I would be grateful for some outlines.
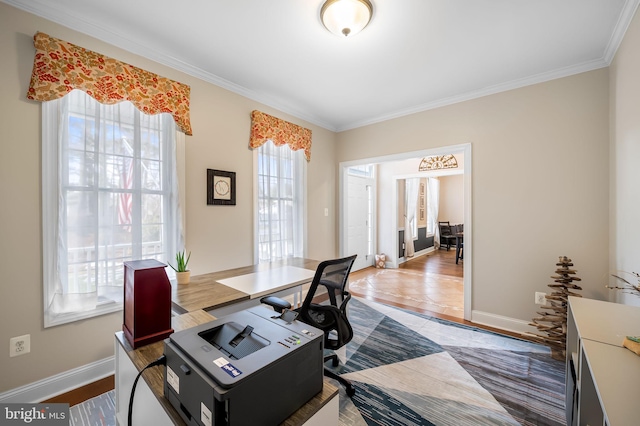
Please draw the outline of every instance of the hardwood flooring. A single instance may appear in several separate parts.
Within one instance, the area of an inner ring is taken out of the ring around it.
[[[464,316],[463,293],[463,261],[455,264],[455,250],[437,250],[431,253],[410,260],[402,264],[396,269],[378,269],[371,267],[350,273],[349,288],[352,294],[363,298],[414,311],[444,317],[442,318],[462,320]]]
[[[114,389],[115,380],[113,375],[107,377],[57,396],[41,402],[44,403],[67,403],[71,406],[75,405]]]

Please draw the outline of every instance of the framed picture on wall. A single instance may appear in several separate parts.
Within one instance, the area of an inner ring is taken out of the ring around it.
[[[207,205],[236,205],[236,176],[235,172],[222,171],[211,169],[207,169]]]

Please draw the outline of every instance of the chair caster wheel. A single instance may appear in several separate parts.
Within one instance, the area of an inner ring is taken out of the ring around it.
[[[337,357],[332,359],[332,365],[333,367],[337,367],[339,364],[339,360]]]
[[[353,397],[351,396],[355,395],[356,390],[355,389],[353,386],[350,386],[346,387],[346,393],[349,397]]]

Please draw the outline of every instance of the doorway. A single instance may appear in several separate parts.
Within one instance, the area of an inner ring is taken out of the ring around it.
[[[353,272],[373,265],[374,260],[375,240],[375,189],[374,168],[372,164],[367,166],[348,167],[347,172],[347,209],[348,213],[346,227],[346,246],[345,253],[354,254],[358,256],[352,267]]]
[[[350,196],[348,168],[367,165],[378,165],[439,155],[456,154],[462,155],[465,160],[463,176],[465,244],[463,268],[463,291],[464,319],[470,319],[471,315],[472,285],[471,268],[473,256],[473,233],[471,194],[472,158],[471,144],[458,145],[364,159],[339,163],[339,170],[340,176],[339,183],[340,198],[339,209],[339,238],[340,254],[344,256],[350,254],[348,250],[349,231],[348,227],[350,216],[356,209],[349,200]],[[376,220],[373,229],[373,252],[370,257],[378,253],[395,253],[387,259],[387,267],[394,269],[400,267],[400,261],[396,255],[398,244],[398,234],[394,225],[391,230],[377,231],[381,223],[398,223],[397,212],[397,190],[396,179],[403,176],[397,175],[393,178],[376,175],[374,196],[381,195],[375,203],[373,209]],[[382,200],[387,196],[392,202],[387,204]],[[415,175],[415,173],[407,173],[407,175]]]

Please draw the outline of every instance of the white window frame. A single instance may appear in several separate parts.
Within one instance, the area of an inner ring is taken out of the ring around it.
[[[55,101],[42,102],[42,186],[43,286],[44,328],[50,327],[85,319],[122,310],[123,303],[122,299],[98,302],[94,309],[73,312],[55,313],[50,311],[49,306],[59,280],[58,275],[58,261],[56,257],[59,233],[61,232],[58,228],[59,161],[58,156],[61,109],[59,102]],[[183,157],[184,151],[184,134],[176,130],[172,157],[173,161],[173,170],[167,172],[172,174],[171,180],[173,188],[169,206],[165,206],[166,222],[170,228],[167,232],[172,234],[171,240],[164,251],[172,256],[160,261],[166,262],[172,260],[175,253],[184,247],[182,214],[180,208],[182,195],[177,187],[184,186],[179,184],[178,168],[181,170],[180,178],[184,177]],[[170,278],[175,277],[170,268],[165,268]],[[176,153],[182,154],[178,159]]]
[[[296,213],[302,225],[297,229],[302,235],[296,236],[299,240],[299,246],[292,257],[306,257],[307,249],[307,197],[306,193],[307,183],[307,163],[302,149],[295,152],[296,161],[300,161],[300,175],[296,178],[299,184],[294,191],[294,196],[297,200],[296,204],[298,209]],[[260,243],[259,196],[259,157],[261,153],[261,149],[268,144],[273,144],[273,141],[268,141],[260,147],[253,150],[253,158],[254,182],[253,188],[254,210],[254,254],[253,263],[256,264],[260,263],[259,247]],[[279,147],[282,149],[291,149],[286,145]],[[274,261],[274,258],[269,261]]]

